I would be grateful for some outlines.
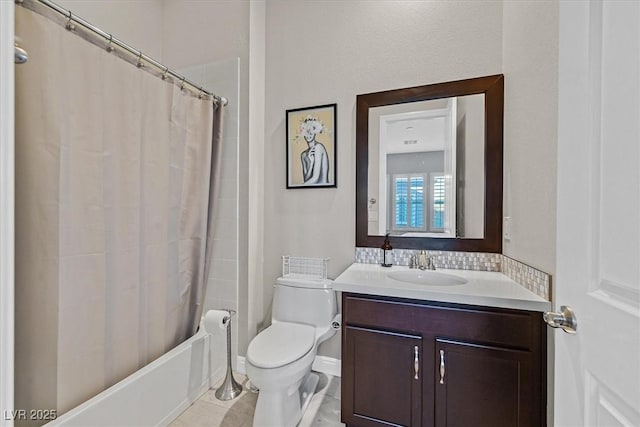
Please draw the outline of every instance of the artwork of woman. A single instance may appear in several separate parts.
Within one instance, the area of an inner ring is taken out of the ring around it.
[[[329,184],[329,163],[327,151],[323,144],[316,140],[316,136],[324,131],[324,126],[318,118],[311,116],[307,116],[300,125],[299,131],[307,143],[308,147],[301,155],[302,168],[304,185]]]

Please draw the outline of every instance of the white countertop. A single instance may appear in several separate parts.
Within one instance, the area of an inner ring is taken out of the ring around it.
[[[546,311],[551,309],[551,303],[543,298],[526,289],[503,274],[498,272],[444,269],[438,269],[437,272],[455,275],[467,280],[467,284],[450,286],[438,286],[408,283],[395,280],[386,276],[389,271],[409,270],[408,266],[395,266],[388,268],[382,267],[376,264],[368,264],[354,263],[335,279],[333,287],[336,291],[422,300],[526,310],[535,311]]]

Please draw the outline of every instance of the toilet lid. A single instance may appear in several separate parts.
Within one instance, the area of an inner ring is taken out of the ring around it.
[[[283,366],[301,358],[312,348],[315,337],[315,328],[311,326],[300,324],[281,322],[273,324],[263,331],[258,334],[251,342],[247,351],[247,357],[250,363],[257,367],[266,368],[275,368]]]

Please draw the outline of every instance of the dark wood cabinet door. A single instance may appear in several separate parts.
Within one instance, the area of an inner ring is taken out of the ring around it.
[[[546,427],[546,326],[538,312],[442,303],[343,293],[342,372],[342,420],[350,427],[387,426],[464,427]],[[417,381],[413,372],[413,351],[417,346],[419,354],[419,373]],[[443,380],[440,385],[440,356],[442,350]]]
[[[423,370],[422,356],[422,340],[420,336],[347,326],[344,332],[342,370],[342,421],[350,426],[366,427],[371,426],[421,426],[421,395]]]
[[[529,351],[501,348],[443,339],[436,339],[435,352],[436,363],[435,400],[435,409],[436,427],[530,427],[539,427],[545,423],[541,419],[541,411],[531,402],[536,402],[535,393],[539,385],[534,374],[532,355]]]

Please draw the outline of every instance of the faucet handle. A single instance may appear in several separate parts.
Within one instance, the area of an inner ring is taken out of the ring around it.
[[[425,270],[427,265],[427,260],[428,258],[425,250],[420,250],[420,251],[417,258],[417,267],[422,270]]]

